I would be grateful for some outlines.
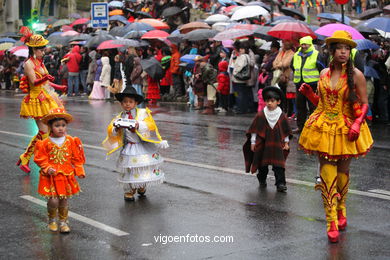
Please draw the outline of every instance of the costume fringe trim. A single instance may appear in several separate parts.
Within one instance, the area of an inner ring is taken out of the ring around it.
[[[365,152],[357,154],[353,154],[335,155],[329,155],[328,153],[305,149],[302,145],[299,145],[299,149],[304,151],[304,153],[311,155],[319,155],[319,156],[324,158],[327,160],[332,161],[345,160],[350,158],[354,158],[365,157],[367,154],[372,148],[372,144]]]

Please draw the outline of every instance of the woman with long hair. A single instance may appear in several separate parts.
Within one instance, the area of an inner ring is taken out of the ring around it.
[[[299,145],[305,152],[318,155],[320,164],[320,173],[321,181],[315,188],[321,190],[326,217],[328,239],[332,242],[337,242],[339,237],[339,230],[343,230],[347,227],[346,206],[346,199],[349,183],[349,167],[352,159],[366,155],[372,146],[373,140],[365,119],[368,111],[368,103],[365,78],[362,72],[353,66],[353,62],[351,58],[351,49],[357,46],[348,32],[344,31],[335,31],[332,36],[326,39],[326,43],[330,50],[332,57],[329,68],[324,69],[321,73],[316,95],[310,86],[302,84],[299,91],[307,97],[317,107],[306,122],[299,140]]]
[[[24,93],[27,93],[21,104],[20,117],[27,119],[32,118],[34,119],[39,130],[37,134],[31,140],[26,150],[19,158],[17,164],[23,172],[30,173],[29,161],[34,152],[36,141],[45,139],[47,136],[48,129],[46,125],[42,123],[41,118],[48,114],[52,108],[63,107],[62,103],[58,96],[53,89],[53,88],[62,92],[66,90],[66,86],[60,86],[51,82],[55,80],[48,72],[43,62],[44,50],[48,42],[42,35],[33,34],[31,30],[26,27],[22,27],[21,32],[24,36],[20,39],[29,47],[29,56],[25,62],[24,67],[24,75],[21,79],[20,87]]]

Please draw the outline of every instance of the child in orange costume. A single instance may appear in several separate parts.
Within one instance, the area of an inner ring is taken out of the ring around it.
[[[50,134],[48,138],[37,142],[35,147],[34,162],[41,168],[38,189],[39,194],[48,198],[47,208],[48,212],[49,222],[48,226],[51,231],[58,231],[58,226],[56,220],[58,209],[59,225],[60,233],[69,233],[70,231],[67,220],[68,216],[68,205],[67,198],[79,192],[80,188],[75,176],[80,178],[84,178],[85,174],[83,166],[85,162],[85,158],[82,144],[79,138],[70,136],[66,134],[66,125],[73,120],[71,115],[67,113],[64,108],[56,108],[51,110],[49,114],[42,118],[42,122],[48,125]]]

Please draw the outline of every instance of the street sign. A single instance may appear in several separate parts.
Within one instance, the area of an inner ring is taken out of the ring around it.
[[[109,16],[108,9],[108,3],[91,3],[91,18],[92,16],[91,23],[93,28],[107,28],[109,25],[109,19],[108,14]]]

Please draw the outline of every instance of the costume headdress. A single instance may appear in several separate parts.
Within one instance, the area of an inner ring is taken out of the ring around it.
[[[60,118],[65,119],[69,124],[72,120],[73,122],[73,117],[69,114],[68,114],[64,108],[60,107],[52,109],[51,109],[49,113],[42,118],[41,120],[44,124],[48,124],[49,121],[53,119]]]
[[[29,28],[24,26],[24,27],[21,28],[20,32],[23,36],[21,39],[21,41],[25,43],[27,46],[36,48],[38,47],[42,47],[46,46],[49,42],[49,41],[45,39],[42,35],[37,34],[33,34],[33,33]]]
[[[130,86],[128,86],[120,93],[116,93],[115,96],[116,99],[121,102],[124,98],[125,97],[130,97],[135,98],[138,104],[143,102],[144,99],[143,96],[139,95],[134,87]]]
[[[341,43],[349,45],[351,48],[355,48],[357,45],[357,43],[352,40],[352,37],[350,33],[346,31],[342,30],[336,30],[332,35],[332,36],[325,39],[326,44],[329,45],[332,43]]]

